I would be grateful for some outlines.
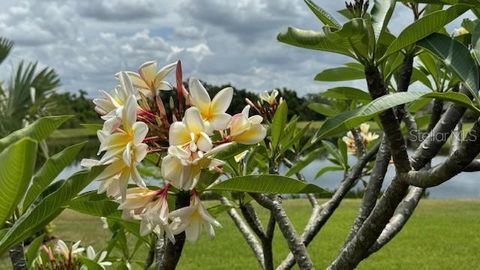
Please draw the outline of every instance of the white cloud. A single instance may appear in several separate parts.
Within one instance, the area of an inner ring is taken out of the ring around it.
[[[180,0],[174,1],[160,0],[104,0],[94,1],[54,0],[48,1],[32,0],[28,1],[0,0],[4,12],[0,12],[0,34],[15,41],[16,45],[10,60],[0,66],[0,71],[8,70],[21,59],[36,61],[55,68],[61,76],[64,90],[84,89],[95,95],[97,89],[109,89],[115,86],[114,74],[123,69],[134,70],[145,61],[156,60],[162,64],[182,59],[186,79],[194,76],[212,83],[231,83],[238,87],[258,91],[286,86],[297,90],[302,94],[326,89],[333,85],[313,81],[313,76],[324,68],[340,65],[349,59],[332,54],[296,48],[279,43],[276,39],[277,33],[289,26],[311,29],[320,29],[321,25],[302,1],[280,0],[273,1],[257,0],[224,1],[218,0]],[[405,10],[399,7],[392,18],[392,31],[396,33],[407,23],[409,16]],[[334,11],[344,8],[343,1],[324,1],[320,3],[339,20],[344,19]],[[362,83],[355,81],[355,85],[363,87]],[[9,79],[1,75],[0,80]]]

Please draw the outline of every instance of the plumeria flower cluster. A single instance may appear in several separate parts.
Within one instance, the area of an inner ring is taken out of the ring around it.
[[[370,125],[366,123],[362,123],[360,126],[360,131],[359,135],[360,135],[364,146],[366,147],[372,142],[379,138],[379,135],[375,133],[369,131],[370,129]],[[350,131],[341,139],[346,143],[347,147],[347,148],[350,153],[357,153],[357,147],[354,136],[353,135],[351,131]]]
[[[113,264],[110,262],[105,260],[107,256],[107,250],[97,254],[91,245],[86,248],[82,247],[80,240],[70,245],[59,239],[50,243],[41,244],[39,255],[34,259],[33,266],[37,269],[65,269],[70,270],[77,269],[84,270],[89,268],[83,263],[83,260],[87,259],[92,263],[94,263],[101,268],[105,269]]]
[[[142,236],[153,232],[175,241],[174,235],[185,232],[187,240],[196,241],[202,230],[206,230],[209,236],[214,237],[213,226],[221,226],[208,212],[203,205],[196,188],[203,170],[221,170],[223,163],[215,158],[216,154],[223,150],[232,143],[251,145],[257,144],[265,138],[266,130],[262,123],[263,119],[260,115],[249,116],[250,106],[246,106],[243,111],[233,115],[227,113],[234,93],[231,87],[224,88],[212,98],[199,80],[194,78],[189,80],[188,89],[183,85],[182,78],[181,64],[180,60],[157,70],[156,62],[148,62],[142,65],[138,72],[121,72],[116,75],[119,84],[112,92],[102,91],[102,97],[94,100],[97,112],[105,122],[102,129],[97,133],[100,144],[99,153],[103,156],[98,160],[86,159],[82,161],[82,165],[88,167],[102,165],[107,166],[96,179],[101,182],[98,190],[119,201],[124,218],[140,220],[140,228]],[[147,187],[136,166],[148,157],[157,160],[165,184],[160,188]],[[186,193],[190,194],[190,204],[172,211],[167,197],[172,194]],[[165,80],[169,73],[176,69],[176,90]],[[136,187],[127,188],[129,184],[135,184]]]

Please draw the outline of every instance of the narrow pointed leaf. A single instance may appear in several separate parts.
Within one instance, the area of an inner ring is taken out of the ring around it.
[[[35,140],[39,141],[45,139],[62,124],[66,121],[72,117],[70,116],[50,116],[39,119],[30,125],[11,134],[1,139],[0,140],[0,151],[1,151],[8,146],[13,143],[25,137],[29,137]]]
[[[14,245],[24,240],[50,222],[62,212],[72,198],[73,198],[91,182],[103,169],[103,167],[96,167],[89,171],[82,171],[75,174],[67,180],[62,182],[46,194],[42,194],[42,198],[34,203],[30,207],[23,215],[19,217],[13,225],[0,240],[0,254],[2,254]]]
[[[272,141],[272,145],[275,150],[278,146],[285,128],[285,127],[287,120],[288,110],[287,103],[283,102],[278,106],[272,121],[271,133]]]
[[[235,177],[209,187],[208,190],[218,190],[243,192],[262,193],[283,194],[306,193],[328,193],[325,190],[315,185],[306,183],[292,178],[276,175],[251,175],[249,176]]]
[[[384,59],[389,55],[403,49],[404,48],[415,43],[420,40],[437,31],[441,28],[455,19],[459,16],[466,12],[470,7],[462,5],[456,5],[458,6],[453,6],[445,10],[436,11],[421,18],[405,28],[400,34],[397,39],[393,41],[385,53],[382,59]]]
[[[442,34],[434,33],[424,39],[420,40],[417,44],[432,53],[444,62],[448,68],[452,70],[468,87],[474,96],[477,96],[479,85],[479,72],[475,61],[472,57],[469,50],[464,45],[448,36]]]
[[[284,32],[280,33],[277,37],[278,41],[294,46],[304,48],[342,54],[351,57],[355,56],[350,52],[349,48],[342,45],[337,44],[326,37],[324,33],[310,30],[304,30],[292,27],[290,27]]]
[[[317,17],[318,19],[326,25],[339,29],[341,26],[335,19],[335,18],[328,13],[328,12],[321,8],[317,5],[311,0],[304,0],[307,5],[310,9]]]
[[[383,32],[385,32],[388,24],[395,8],[396,0],[375,0],[371,13],[373,28],[375,34],[376,40],[380,39]]]
[[[326,69],[316,75],[314,79],[317,81],[347,81],[354,80],[363,79],[365,78],[365,74],[363,70],[347,67],[340,67],[336,68]]]
[[[476,107],[472,101],[464,94],[456,92],[437,92],[433,93],[417,92],[402,92],[387,95],[372,101],[370,103],[352,111],[345,112],[327,120],[320,128],[318,133],[320,138],[324,138],[346,132],[351,129],[371,119],[380,113],[388,109],[404,104],[415,101],[421,98],[435,98],[458,103],[472,110],[478,114],[480,114],[480,109]]]
[[[38,171],[33,178],[32,183],[28,190],[22,205],[24,208],[28,207],[43,190],[63,171],[63,169],[69,165],[76,159],[77,155],[84,146],[86,142],[84,142],[69,147],[58,153],[50,157]]]
[[[0,153],[0,229],[4,226],[5,221],[11,216],[21,199],[22,199],[29,184],[34,170],[35,164],[37,143],[29,138],[25,138],[12,145]]]

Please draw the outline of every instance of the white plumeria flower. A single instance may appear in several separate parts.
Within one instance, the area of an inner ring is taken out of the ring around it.
[[[157,65],[155,61],[150,61],[141,65],[139,69],[139,73],[131,72],[127,72],[134,86],[138,88],[146,95],[150,95],[154,93],[158,90],[171,90],[172,86],[168,82],[164,81],[165,77],[176,67],[176,63],[172,63],[167,65],[163,67],[157,72]]]
[[[348,131],[346,136],[343,136],[342,140],[344,141],[347,146],[347,148],[348,152],[352,153],[356,153],[357,151],[357,149],[354,137],[351,131]]]
[[[72,257],[73,257],[77,254],[82,253],[85,249],[81,247],[80,246],[81,241],[78,241],[71,246],[71,248],[69,248],[63,240],[57,240],[55,247],[55,251],[60,254],[67,260]]]
[[[216,147],[205,153],[200,151],[192,152],[177,146],[170,146],[168,150],[168,155],[163,158],[161,167],[162,177],[175,187],[181,190],[192,190],[196,185],[200,177],[201,170],[207,168],[212,170],[223,164],[223,162],[212,158],[214,154],[228,146],[228,144],[224,144]]]
[[[210,150],[213,146],[212,142],[208,134],[205,126],[200,114],[199,110],[195,107],[191,107],[185,111],[185,115],[182,122],[175,122],[170,126],[169,133],[169,141],[170,145],[179,146],[187,148],[193,152],[200,150],[205,152]]]
[[[379,135],[375,133],[369,132],[370,126],[370,125],[366,123],[362,123],[360,126],[361,135],[365,144],[367,144],[379,138]]]
[[[242,112],[233,116],[229,126],[230,130],[230,136],[232,140],[242,144],[252,145],[257,143],[264,139],[266,135],[266,129],[261,123],[263,120],[262,116],[256,115],[249,117],[250,106],[247,105]]]
[[[210,237],[213,238],[215,234],[213,226],[221,227],[220,223],[213,218],[203,206],[198,196],[194,194],[191,199],[190,206],[178,209],[170,213],[169,217],[172,219],[171,227],[174,234],[178,234],[184,231],[186,235],[186,239],[191,242],[197,241],[203,229],[205,229]]]
[[[175,238],[168,225],[168,218],[169,210],[167,198],[167,190],[151,190],[143,188],[132,188],[128,190],[126,200],[118,207],[124,211],[123,216],[136,218],[137,219],[141,219],[140,231],[141,235],[147,235],[153,231],[159,235],[163,236],[164,231],[168,238],[173,242],[175,242]]]
[[[278,90],[274,89],[269,93],[268,91],[264,91],[264,92],[260,94],[260,98],[271,106],[275,105],[277,103],[276,99],[279,93]]]
[[[138,153],[146,150],[146,144],[142,143],[148,132],[148,126],[142,122],[136,122],[137,116],[137,102],[134,96],[130,96],[127,100],[125,106],[122,111],[122,129],[112,134],[109,134],[104,131],[99,131],[98,135],[100,143],[99,152],[106,151],[100,162],[103,164],[107,164],[119,155],[123,157],[127,165],[131,165],[131,157],[130,155],[132,151]]]
[[[110,132],[116,129],[121,123],[122,115],[122,111],[128,99],[132,96],[137,97],[138,95],[138,91],[133,85],[128,75],[124,72],[120,72],[118,75],[120,85],[115,88],[112,94],[102,90],[103,97],[94,99],[93,102],[96,106],[95,107],[96,112],[100,114],[102,119],[106,121],[104,125],[104,130]]]
[[[107,268],[106,267],[106,266],[110,266],[113,264],[112,263],[108,261],[103,261],[106,259],[107,255],[107,251],[104,251],[99,254],[97,259],[97,255],[95,251],[92,246],[88,246],[86,250],[86,252],[87,258],[95,262],[103,269]],[[81,268],[81,270],[88,270],[88,266],[87,268],[84,264]]]
[[[115,197],[121,196],[122,200],[126,197],[127,186],[131,178],[138,186],[146,188],[146,186],[136,166],[139,163],[144,159],[147,153],[147,145],[143,144],[144,148],[140,147],[133,149],[128,156],[131,158],[131,163],[127,164],[124,159],[116,159],[107,166],[95,179],[97,181],[102,181],[97,193],[102,193],[106,191],[108,196]],[[88,165],[82,160],[82,166]],[[137,150],[140,152],[133,152],[133,150]]]
[[[231,118],[226,112],[231,103],[233,95],[233,87],[228,87],[223,89],[215,95],[212,101],[207,91],[198,79],[191,78],[189,82],[190,99],[192,103],[199,111],[209,133],[213,132],[215,130],[225,130]]]

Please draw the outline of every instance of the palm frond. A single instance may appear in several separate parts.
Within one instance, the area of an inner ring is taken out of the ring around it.
[[[14,42],[2,37],[0,37],[0,64],[6,59],[12,48],[14,44]]]

